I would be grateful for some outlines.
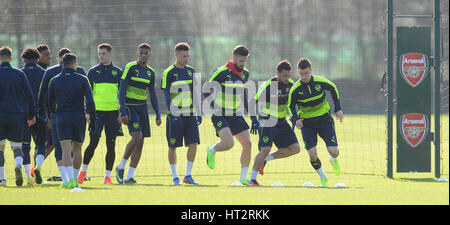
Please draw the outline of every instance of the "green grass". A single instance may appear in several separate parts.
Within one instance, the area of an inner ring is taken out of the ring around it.
[[[265,186],[256,188],[230,186],[239,179],[240,165],[240,148],[237,144],[233,149],[216,155],[216,169],[210,170],[206,165],[205,147],[218,140],[209,118],[205,116],[200,129],[201,142],[192,174],[201,186],[182,185],[172,186],[172,179],[168,162],[165,135],[165,116],[161,127],[156,127],[151,117],[152,136],[144,143],[144,151],[135,177],[141,184],[132,186],[126,185],[103,185],[105,145],[102,137],[87,174],[93,178],[82,185],[83,193],[58,188],[60,182],[30,187],[15,187],[13,167],[14,163],[11,149],[7,148],[5,152],[6,163],[5,170],[8,186],[0,188],[0,205],[9,204],[146,204],[154,205],[165,204],[226,204],[290,205],[339,204],[449,204],[449,183],[439,183],[430,178],[419,178],[413,174],[407,178],[390,179],[385,177],[386,171],[386,132],[384,116],[362,115],[347,115],[342,123],[336,122],[336,129],[341,152],[339,158],[342,171],[341,176],[335,176],[332,171],[324,145],[321,140],[318,149],[323,167],[329,178],[329,188],[318,187],[320,183],[318,176],[313,170],[302,144],[301,152],[293,157],[268,162],[265,176],[258,176],[258,181]],[[448,125],[442,127],[442,160],[444,177],[448,178]],[[44,178],[59,174],[52,154],[43,165]],[[120,160],[129,138],[128,134],[117,139],[115,167]],[[181,178],[184,174],[186,157],[186,149],[181,147],[178,151],[178,172]],[[252,161],[257,152],[256,148],[257,136],[252,136],[253,147]],[[338,188],[332,187],[339,182],[345,183],[348,188]],[[312,182],[316,187],[303,187],[304,182]],[[442,117],[442,124],[449,124],[447,115]],[[281,187],[270,186],[277,181],[285,185]],[[297,136],[302,143],[300,132],[297,129]],[[83,146],[87,146],[88,136]]]

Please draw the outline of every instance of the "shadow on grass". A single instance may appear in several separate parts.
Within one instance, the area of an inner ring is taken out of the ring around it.
[[[420,182],[426,182],[439,183],[435,180],[437,179],[431,178],[398,178],[399,181],[405,181]]]

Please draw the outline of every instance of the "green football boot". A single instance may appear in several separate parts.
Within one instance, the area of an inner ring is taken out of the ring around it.
[[[209,145],[211,146],[207,147],[207,164],[210,169],[214,169],[215,165],[215,154],[211,153],[209,150],[209,148],[213,145]]]
[[[69,183],[68,181],[69,185],[68,188],[73,188],[78,187],[78,183],[77,179],[70,179]]]
[[[247,177],[246,179],[242,180],[240,180],[240,183],[245,186],[248,184],[249,180]]]
[[[328,180],[325,176],[324,178],[321,178],[321,187],[328,187]]]
[[[334,162],[330,161],[331,164],[334,172],[336,176],[337,175],[340,175],[340,166],[337,159],[336,158]]]
[[[58,187],[63,188],[69,188],[70,182],[66,182],[68,183],[63,183]]]

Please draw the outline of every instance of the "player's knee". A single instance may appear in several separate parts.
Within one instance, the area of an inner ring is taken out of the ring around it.
[[[292,155],[297,154],[300,152],[300,147],[297,143],[296,145],[291,146],[289,149]]]
[[[308,152],[309,156],[311,161],[316,161],[318,157],[317,152],[314,147],[313,149],[309,149]]]
[[[139,143],[143,141],[143,137],[142,133],[134,133],[132,136],[131,142],[132,141],[136,143]]]
[[[225,150],[229,150],[230,149],[234,146],[234,142],[233,138],[224,138],[223,140],[222,138],[223,147]]]
[[[242,146],[244,151],[251,151],[252,144],[250,140],[245,140],[241,142]]]

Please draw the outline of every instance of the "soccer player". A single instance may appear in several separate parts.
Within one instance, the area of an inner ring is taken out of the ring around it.
[[[33,179],[32,174],[33,174],[35,180],[37,184],[42,184],[41,168],[46,152],[46,121],[42,119],[38,116],[34,125],[30,127],[28,125],[24,120],[24,139],[22,145],[22,149],[24,156],[23,164],[27,178],[27,185],[33,185]],[[25,64],[22,70],[25,74],[30,84],[34,99],[35,105],[37,105],[37,98],[40,84],[46,69],[41,68],[37,63],[40,56],[38,50],[35,48],[28,48],[23,50],[21,57]],[[31,138],[32,136],[36,147],[35,152],[35,166],[32,173],[30,155],[30,148]]]
[[[150,137],[150,127],[148,111],[146,102],[147,98],[146,90],[148,89],[150,94],[150,100],[153,108],[156,114],[156,125],[160,127],[161,121],[158,102],[155,90],[155,72],[147,63],[152,54],[150,44],[143,43],[138,46],[137,55],[138,61],[131,62],[126,65],[120,82],[119,91],[120,120],[123,124],[127,124],[130,134],[132,138],[127,145],[122,159],[116,170],[116,179],[119,184],[133,184],[138,183],[133,177],[142,153],[144,138]],[[123,177],[126,163],[131,156],[131,160],[125,181]]]
[[[118,87],[123,71],[112,63],[112,46],[106,42],[98,46],[98,58],[100,63],[93,67],[88,72],[88,77],[92,90],[96,107],[95,117],[96,115],[95,124],[90,123],[90,141],[84,153],[82,169],[78,177],[78,183],[82,184],[86,176],[88,166],[93,156],[100,139],[103,128],[105,128],[106,142],[107,151],[105,159],[106,165],[106,171],[104,179],[104,184],[112,184],[111,175],[115,158],[115,145],[117,130],[122,126],[118,122],[119,111],[118,96]]]
[[[78,187],[78,183],[73,169],[73,165],[78,160],[81,165],[81,148],[84,141],[86,125],[86,121],[95,120],[95,106],[89,82],[85,75],[76,72],[77,64],[77,58],[75,54],[71,53],[66,53],[62,58],[63,69],[58,75],[51,79],[48,90],[48,103],[49,109],[55,116],[56,127],[59,141],[62,148],[62,159],[65,169],[61,175],[63,182],[61,187],[68,188]],[[85,98],[86,100],[86,110],[85,107]]]
[[[240,182],[245,186],[248,182],[247,174],[251,158],[251,145],[249,127],[243,116],[241,105],[241,98],[245,99],[245,84],[249,79],[249,71],[244,67],[250,54],[249,49],[242,45],[238,45],[233,50],[231,60],[225,65],[217,69],[208,81],[216,84],[214,89],[217,95],[214,101],[214,110],[211,119],[213,124],[220,139],[217,143],[210,145],[207,149],[207,164],[210,169],[215,169],[215,156],[216,152],[225,151],[230,150],[234,145],[234,141],[233,136],[235,136],[242,146],[242,152],[240,160],[241,166]],[[254,115],[252,118],[252,129],[258,121]]]
[[[46,70],[50,65],[51,61],[51,52],[47,44],[41,44],[37,46],[37,51],[38,49],[40,56],[37,65]],[[50,129],[51,127],[50,123],[47,123],[46,136],[46,151],[45,158],[53,151],[54,147],[52,140],[51,131]],[[39,117],[43,119],[47,122],[45,115],[44,116],[45,112],[38,112],[37,118],[38,117]],[[36,166],[36,161],[35,164]],[[33,169],[32,172],[33,174]]]
[[[278,65],[276,71],[276,76],[263,83],[259,89],[255,97],[256,102],[257,100],[263,101],[259,119],[260,124],[259,135],[259,141],[258,145],[260,152],[256,155],[248,186],[260,186],[256,178],[259,171],[263,175],[264,164],[269,160],[283,158],[291,156],[300,152],[300,148],[295,134],[285,118],[287,113],[289,92],[294,83],[292,79],[290,79],[291,73],[291,65],[287,60],[283,60]],[[278,150],[270,154],[273,142],[278,149]],[[271,93],[271,87],[277,94]],[[271,122],[276,120],[276,123]]]
[[[4,155],[6,140],[10,141],[16,163],[15,169],[16,183],[17,186],[22,186],[23,182],[22,172],[23,158],[22,146],[23,132],[23,122],[26,118],[29,127],[35,123],[35,105],[30,85],[24,73],[20,70],[11,66],[12,58],[12,49],[6,46],[0,47],[0,134],[0,186],[6,186],[6,181],[4,171],[5,160]]]
[[[303,140],[306,146],[305,147],[308,152],[311,164],[321,178],[321,186],[328,186],[328,179],[322,168],[321,162],[317,155],[317,134],[325,141],[330,157],[329,157],[333,170],[336,175],[340,175],[340,166],[337,159],[339,152],[337,140],[334,125],[334,121],[330,113],[330,107],[326,97],[325,90],[330,91],[334,104],[334,111],[337,119],[339,119],[342,123],[343,115],[341,108],[339,94],[336,85],[327,79],[323,77],[312,75],[312,68],[310,60],[302,57],[298,62],[297,71],[301,78],[296,82],[289,92],[288,109],[293,124],[293,128],[301,129]],[[296,108],[298,105],[298,113]]]
[[[187,43],[182,42],[175,45],[174,49],[176,60],[175,64],[171,65],[164,71],[163,75],[161,88],[164,92],[165,100],[168,108],[168,112],[166,126],[166,136],[169,148],[168,156],[173,178],[174,185],[180,185],[180,180],[177,173],[177,167],[176,148],[183,146],[183,137],[185,146],[188,146],[186,172],[182,183],[199,185],[193,178],[191,174],[196,154],[197,146],[200,142],[198,126],[201,122],[201,116],[195,116],[199,107],[194,107],[193,103],[198,101],[193,101],[194,97],[193,86],[193,77],[195,70],[187,64],[190,57],[189,51],[190,47]]]
[[[42,80],[39,91],[38,102],[38,112],[44,112],[45,118],[48,121],[46,126],[51,128],[51,138],[55,149],[54,152],[57,164],[61,175],[65,174],[65,169],[64,164],[62,160],[62,149],[59,140],[57,132],[56,123],[56,114],[48,111],[48,109],[52,107],[48,105],[47,96],[49,83],[52,78],[61,73],[62,69],[62,57],[67,53],[72,53],[69,49],[65,48],[61,48],[58,53],[58,64],[51,67],[46,71]],[[86,75],[86,74],[83,68],[77,66],[76,72],[81,74]],[[81,165],[81,159],[76,158],[75,162],[78,169]],[[78,171],[74,170],[75,173],[78,175]]]

